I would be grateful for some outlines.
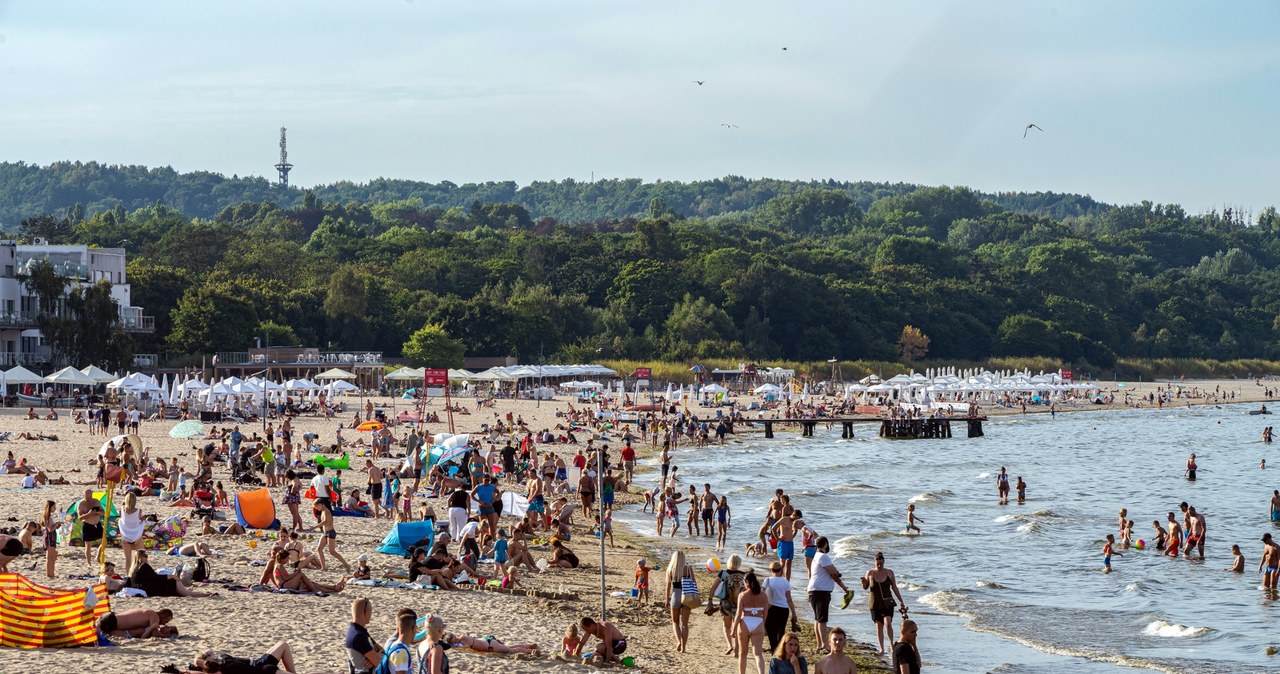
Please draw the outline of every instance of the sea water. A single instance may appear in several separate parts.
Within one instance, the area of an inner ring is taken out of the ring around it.
[[[1121,672],[1135,667],[1168,672],[1247,672],[1280,670],[1280,657],[1270,655],[1280,643],[1280,603],[1264,596],[1256,570],[1265,531],[1278,531],[1269,521],[1269,498],[1280,483],[1280,468],[1258,470],[1259,459],[1277,457],[1273,446],[1260,443],[1261,432],[1272,416],[1248,416],[1244,405],[994,417],[985,424],[986,437],[937,440],[881,440],[877,424],[857,425],[854,439],[840,439],[840,426],[818,428],[813,439],[790,433],[771,439],[743,432],[724,446],[682,447],[673,452],[683,491],[710,481],[714,493],[727,495],[734,518],[726,551],[712,551],[713,541],[700,540],[708,556],[741,553],[746,542],[754,539],[775,488],[784,488],[810,525],[832,542],[832,557],[857,595],[848,610],[832,610],[832,625],[842,625],[854,639],[876,643],[860,578],[872,565],[875,552],[883,552],[920,630],[918,642],[929,672]],[[1153,541],[1152,520],[1164,521],[1184,500],[1207,517],[1206,560],[1170,559],[1156,551],[1119,548],[1118,511],[1127,507],[1136,538]],[[1020,475],[1028,485],[1026,504],[997,504],[995,474],[1006,466],[1012,486]],[[806,577],[798,544],[792,595],[804,615]],[[1116,534],[1118,552],[1110,575],[1102,574],[1101,548],[1107,533]],[[616,516],[643,534],[653,535],[652,517],[631,509]],[[923,535],[904,535],[907,503],[915,503]],[[681,503],[681,532],[659,544],[660,552],[690,541],[682,525],[689,506]],[[1246,573],[1229,573],[1232,543],[1240,545],[1246,557]],[[1184,467],[1189,453],[1197,453],[1198,481],[1185,480]],[[768,560],[748,558],[745,563],[767,573]],[[653,487],[658,473],[649,471],[638,484]]]

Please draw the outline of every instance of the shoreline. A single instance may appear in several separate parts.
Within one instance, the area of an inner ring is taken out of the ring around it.
[[[113,610],[172,607],[183,635],[174,640],[132,641],[110,650],[39,650],[27,652],[19,663],[6,663],[5,671],[37,673],[52,667],[75,669],[102,668],[103,658],[123,658],[140,671],[172,662],[185,662],[201,649],[214,648],[252,657],[284,637],[294,646],[301,672],[331,669],[339,661],[350,599],[369,596],[376,606],[370,633],[381,640],[391,633],[392,616],[399,605],[442,614],[460,634],[494,634],[508,643],[537,640],[546,654],[556,651],[569,620],[599,613],[599,551],[579,516],[571,545],[587,569],[519,576],[528,588],[546,593],[568,592],[578,596],[574,602],[495,592],[420,592],[355,586],[328,598],[219,591],[221,596],[209,599],[112,599]],[[609,614],[634,644],[629,651],[641,669],[686,674],[703,674],[711,662],[715,671],[728,670],[734,661],[725,657],[720,620],[693,615],[688,655],[674,654],[668,612],[661,606],[639,606],[628,597],[606,597]],[[21,408],[0,409],[0,431],[14,431],[14,438],[1,447],[75,483],[93,479],[90,460],[105,437],[91,436],[65,414],[59,421],[27,421]],[[630,590],[636,557],[643,556],[665,568],[668,556],[658,556],[675,545],[702,555],[704,541],[679,536],[667,544],[615,520],[616,548],[606,551],[608,592]],[[391,524],[384,519],[337,518],[340,548],[349,561],[368,552],[375,573],[404,566],[401,559],[372,552]],[[0,475],[0,516],[35,519],[45,498],[55,499],[62,511],[85,487],[77,485],[19,491],[20,475]],[[241,583],[255,582],[262,569],[246,563],[265,558],[264,549],[248,550],[245,537],[202,537],[188,535],[187,540],[206,540],[224,555],[215,559],[213,576]],[[482,668],[500,657],[504,672],[583,672],[581,665],[552,657],[490,656],[460,652],[460,667]],[[173,422],[142,422],[141,437],[156,456],[179,457],[185,467],[192,467],[194,447],[207,441],[173,440],[166,435]],[[523,415],[531,429],[555,428],[555,411],[577,401],[564,398],[551,401],[498,400],[497,411]],[[1241,393],[1234,402],[1176,399],[1173,406],[1242,405],[1266,402],[1250,379],[1224,382],[1179,382],[1184,387],[1213,391],[1214,383]],[[83,581],[67,580],[67,574],[89,572],[81,552],[60,546],[57,579],[46,584],[67,589],[83,586]],[[318,432],[326,445],[338,421],[304,416],[295,421],[296,432]],[[43,556],[21,558],[10,567],[44,585]],[[1092,405],[1083,402],[1056,410],[1062,413],[1135,409],[1161,411],[1156,406]],[[148,498],[139,501],[144,513],[166,517],[191,511],[163,506]],[[454,417],[460,433],[492,421],[486,412]],[[16,440],[19,432],[55,433],[60,440],[43,442]],[[802,622],[802,650],[808,657],[815,653],[811,626]],[[629,512],[640,500],[633,489],[626,497],[619,491],[617,510]],[[342,573],[338,570],[307,572],[319,582],[334,582]],[[634,444],[639,458],[651,461],[658,450],[645,442]],[[572,454],[581,445],[539,445],[541,450]],[[995,416],[1018,416],[1022,410],[984,407],[983,412]],[[1129,389],[1136,396],[1168,384],[1147,382]],[[802,615],[807,611],[802,584],[792,591]],[[376,402],[403,410],[405,401],[377,397]],[[235,490],[222,466],[214,474],[231,492]],[[654,469],[642,463],[636,475],[644,483]],[[347,490],[364,479],[343,471]],[[885,664],[872,656],[865,669],[884,671]],[[116,547],[108,549],[108,558],[120,564],[123,555]],[[156,554],[152,561],[158,568],[173,562]],[[870,646],[851,640],[850,655]],[[709,590],[708,576],[698,573],[700,589]],[[1028,408],[1027,414],[1047,414],[1048,407]],[[288,511],[277,505],[277,516],[287,521]],[[305,545],[313,548],[318,540],[313,532]],[[611,450],[620,446],[617,437],[610,434]],[[546,555],[546,548],[533,548],[536,558]],[[700,415],[713,408],[688,408]],[[676,448],[673,463],[679,464],[681,448]],[[767,560],[746,559],[748,567]],[[443,402],[436,400],[429,408],[439,410]],[[443,424],[432,424],[430,430],[443,431]],[[279,490],[272,489],[272,497],[280,503]],[[783,433],[799,428],[778,426]]]

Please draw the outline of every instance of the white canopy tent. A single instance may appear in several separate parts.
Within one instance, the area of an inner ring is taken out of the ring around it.
[[[107,372],[93,365],[82,368],[81,372],[98,383],[105,383],[117,379],[116,375]]]
[[[357,379],[356,375],[338,368],[333,368],[315,376],[314,379],[319,380],[345,380],[347,381]]]
[[[95,380],[86,375],[82,372],[69,366],[59,371],[44,378],[44,381],[49,383],[71,385],[86,385],[91,386],[96,384]]]
[[[385,375],[382,379],[390,381],[421,381],[424,376],[424,370],[406,367],[402,367],[394,371]]]
[[[45,378],[19,365],[5,372],[5,379],[7,384],[36,384],[45,383]]]

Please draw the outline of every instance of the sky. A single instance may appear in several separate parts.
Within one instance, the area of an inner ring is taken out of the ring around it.
[[[1180,203],[1189,212],[1280,205],[1280,3],[1035,1],[649,2],[617,0],[437,2],[421,0],[17,1],[0,0],[0,161],[82,160],[275,177],[280,126],[288,126],[292,184],[304,186],[381,177],[456,182],[621,178],[692,180],[725,176],[888,181],[972,186],[983,191],[1071,191],[1114,203]]]

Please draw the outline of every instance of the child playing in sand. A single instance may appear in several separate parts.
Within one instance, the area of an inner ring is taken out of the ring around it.
[[[581,641],[581,638],[578,631],[578,627],[576,623],[571,623],[567,629],[563,638],[561,655],[570,658],[575,658],[577,649]]]
[[[229,507],[229,501],[228,496],[221,482],[216,482],[216,505],[222,507]]]
[[[917,521],[924,522],[914,514],[915,504],[912,503],[908,505],[907,511],[908,523],[906,531],[909,534],[913,529],[917,534],[922,533],[921,529],[914,523]]]
[[[368,564],[368,555],[362,554],[357,558],[357,562],[353,574],[353,578],[359,580],[367,580],[371,578],[371,570]]]
[[[1119,553],[1113,553],[1113,548],[1115,541],[1114,534],[1108,534],[1106,538],[1106,542],[1103,547],[1104,567],[1104,573],[1108,574],[1112,572],[1111,561],[1113,554],[1116,556],[1123,556]]]
[[[649,575],[651,570],[647,565],[646,559],[641,558],[636,562],[635,583],[634,587],[637,591],[637,599],[642,604],[649,602]]]

